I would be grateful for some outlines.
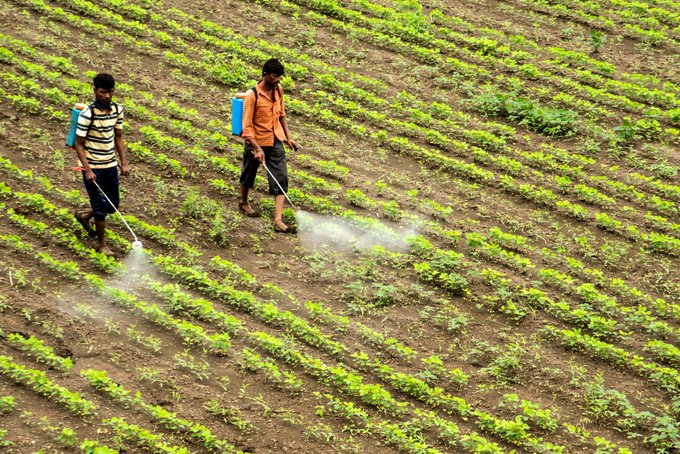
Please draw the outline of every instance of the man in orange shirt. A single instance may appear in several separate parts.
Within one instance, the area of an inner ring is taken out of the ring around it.
[[[288,192],[287,162],[283,144],[284,140],[293,151],[299,147],[291,137],[286,121],[282,88],[279,83],[284,73],[284,66],[276,59],[270,59],[263,66],[261,79],[253,89],[247,92],[244,102],[242,135],[245,139],[243,166],[240,178],[241,188],[241,196],[239,206],[240,211],[250,217],[260,216],[248,203],[248,191],[253,188],[256,174],[260,164],[264,162],[275,179],[267,173],[270,194],[275,196],[274,231],[287,233],[292,230],[282,220],[282,213],[285,200],[284,192]]]

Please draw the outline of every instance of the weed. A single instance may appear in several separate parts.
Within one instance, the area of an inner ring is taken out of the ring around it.
[[[0,313],[2,313],[7,310],[12,308],[12,306],[7,303],[7,297],[4,295],[0,295]]]
[[[0,429],[0,447],[5,448],[11,448],[15,444],[11,441],[4,438],[7,436],[8,432],[6,429]]]
[[[78,303],[74,308],[76,312],[90,318],[94,318],[95,316],[95,310],[91,305],[83,303]]]
[[[336,441],[337,437],[331,426],[322,422],[316,422],[318,423],[308,426],[305,430],[305,436],[310,439],[319,441],[328,444],[330,444]]]
[[[178,366],[189,371],[191,373],[200,381],[208,379],[210,376],[210,364],[204,359],[196,360],[193,355],[190,354],[188,350],[184,350],[183,352],[175,354],[173,358]]]
[[[238,408],[228,407],[222,407],[217,399],[212,399],[204,403],[204,407],[207,412],[212,415],[220,418],[225,422],[234,426],[242,433],[248,433],[253,430],[253,426],[252,422],[244,418],[241,412]]]
[[[162,348],[162,343],[161,339],[155,336],[151,335],[146,335],[141,331],[136,328],[136,325],[131,325],[126,329],[126,333],[129,338],[153,351],[155,353],[159,353]]]

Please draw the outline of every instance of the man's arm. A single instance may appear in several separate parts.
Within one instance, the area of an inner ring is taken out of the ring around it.
[[[288,127],[285,114],[285,104],[284,100],[283,91],[280,86],[278,88],[279,92],[281,108],[281,112],[279,118],[279,122],[283,128],[287,143],[292,150],[297,151],[298,147],[297,143],[293,140]]]
[[[264,152],[261,147],[256,141],[255,136],[253,122],[255,103],[255,96],[252,92],[249,92],[244,100],[244,104],[242,125],[243,129],[242,135],[248,144],[253,148],[254,152],[255,158],[261,162],[264,162]]]
[[[121,175],[128,176],[130,172],[127,161],[123,138],[123,133],[122,129],[114,129],[115,133],[115,139],[114,137],[115,147],[119,156],[120,165],[121,171]]]
[[[116,105],[116,109],[118,116],[114,129],[114,143],[119,159],[119,163],[121,171],[121,175],[128,176],[130,172],[127,160],[123,137],[123,129],[124,113],[123,109],[120,105]]]
[[[292,139],[290,132],[288,128],[285,116],[279,117],[279,121],[283,129],[285,134],[286,140],[291,149],[297,151],[298,147],[297,143]]]
[[[246,140],[251,146],[254,150],[254,154],[255,158],[261,162],[264,162],[264,152],[260,145],[257,142],[254,137],[248,137],[250,138],[246,138]]]

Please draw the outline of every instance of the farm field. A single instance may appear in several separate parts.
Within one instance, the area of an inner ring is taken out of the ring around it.
[[[336,453],[680,453],[680,3],[672,0],[481,0],[466,2],[431,0],[198,0],[0,0],[0,451],[10,453]],[[108,240],[116,259],[99,254],[72,214],[88,205],[74,151],[64,145],[72,105],[92,101],[91,77],[104,70],[117,77],[115,100],[125,108],[125,138],[132,175],[121,179],[121,211],[145,248],[133,251],[131,234],[117,216],[109,217]],[[237,209],[243,140],[231,135],[231,96],[252,87],[269,57],[282,59],[287,121],[300,150],[287,152],[293,208],[285,208],[285,221],[298,226],[297,235],[276,234],[271,223],[273,204],[262,169],[252,196],[262,218],[247,218]]]

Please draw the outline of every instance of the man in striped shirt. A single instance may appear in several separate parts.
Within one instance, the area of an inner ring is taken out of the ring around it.
[[[112,203],[117,209],[119,202],[119,184],[117,167],[119,162],[122,176],[130,175],[125,152],[122,132],[124,115],[122,106],[112,101],[115,84],[113,76],[101,72],[93,79],[95,99],[93,103],[81,111],[78,121],[75,147],[82,168],[83,180],[89,196],[91,209],[84,212],[77,212],[75,216],[89,235],[97,238],[97,251],[109,256],[113,255],[105,240],[106,215],[115,212]],[[95,229],[93,232],[90,222],[94,219]],[[116,157],[116,151],[120,161]]]

